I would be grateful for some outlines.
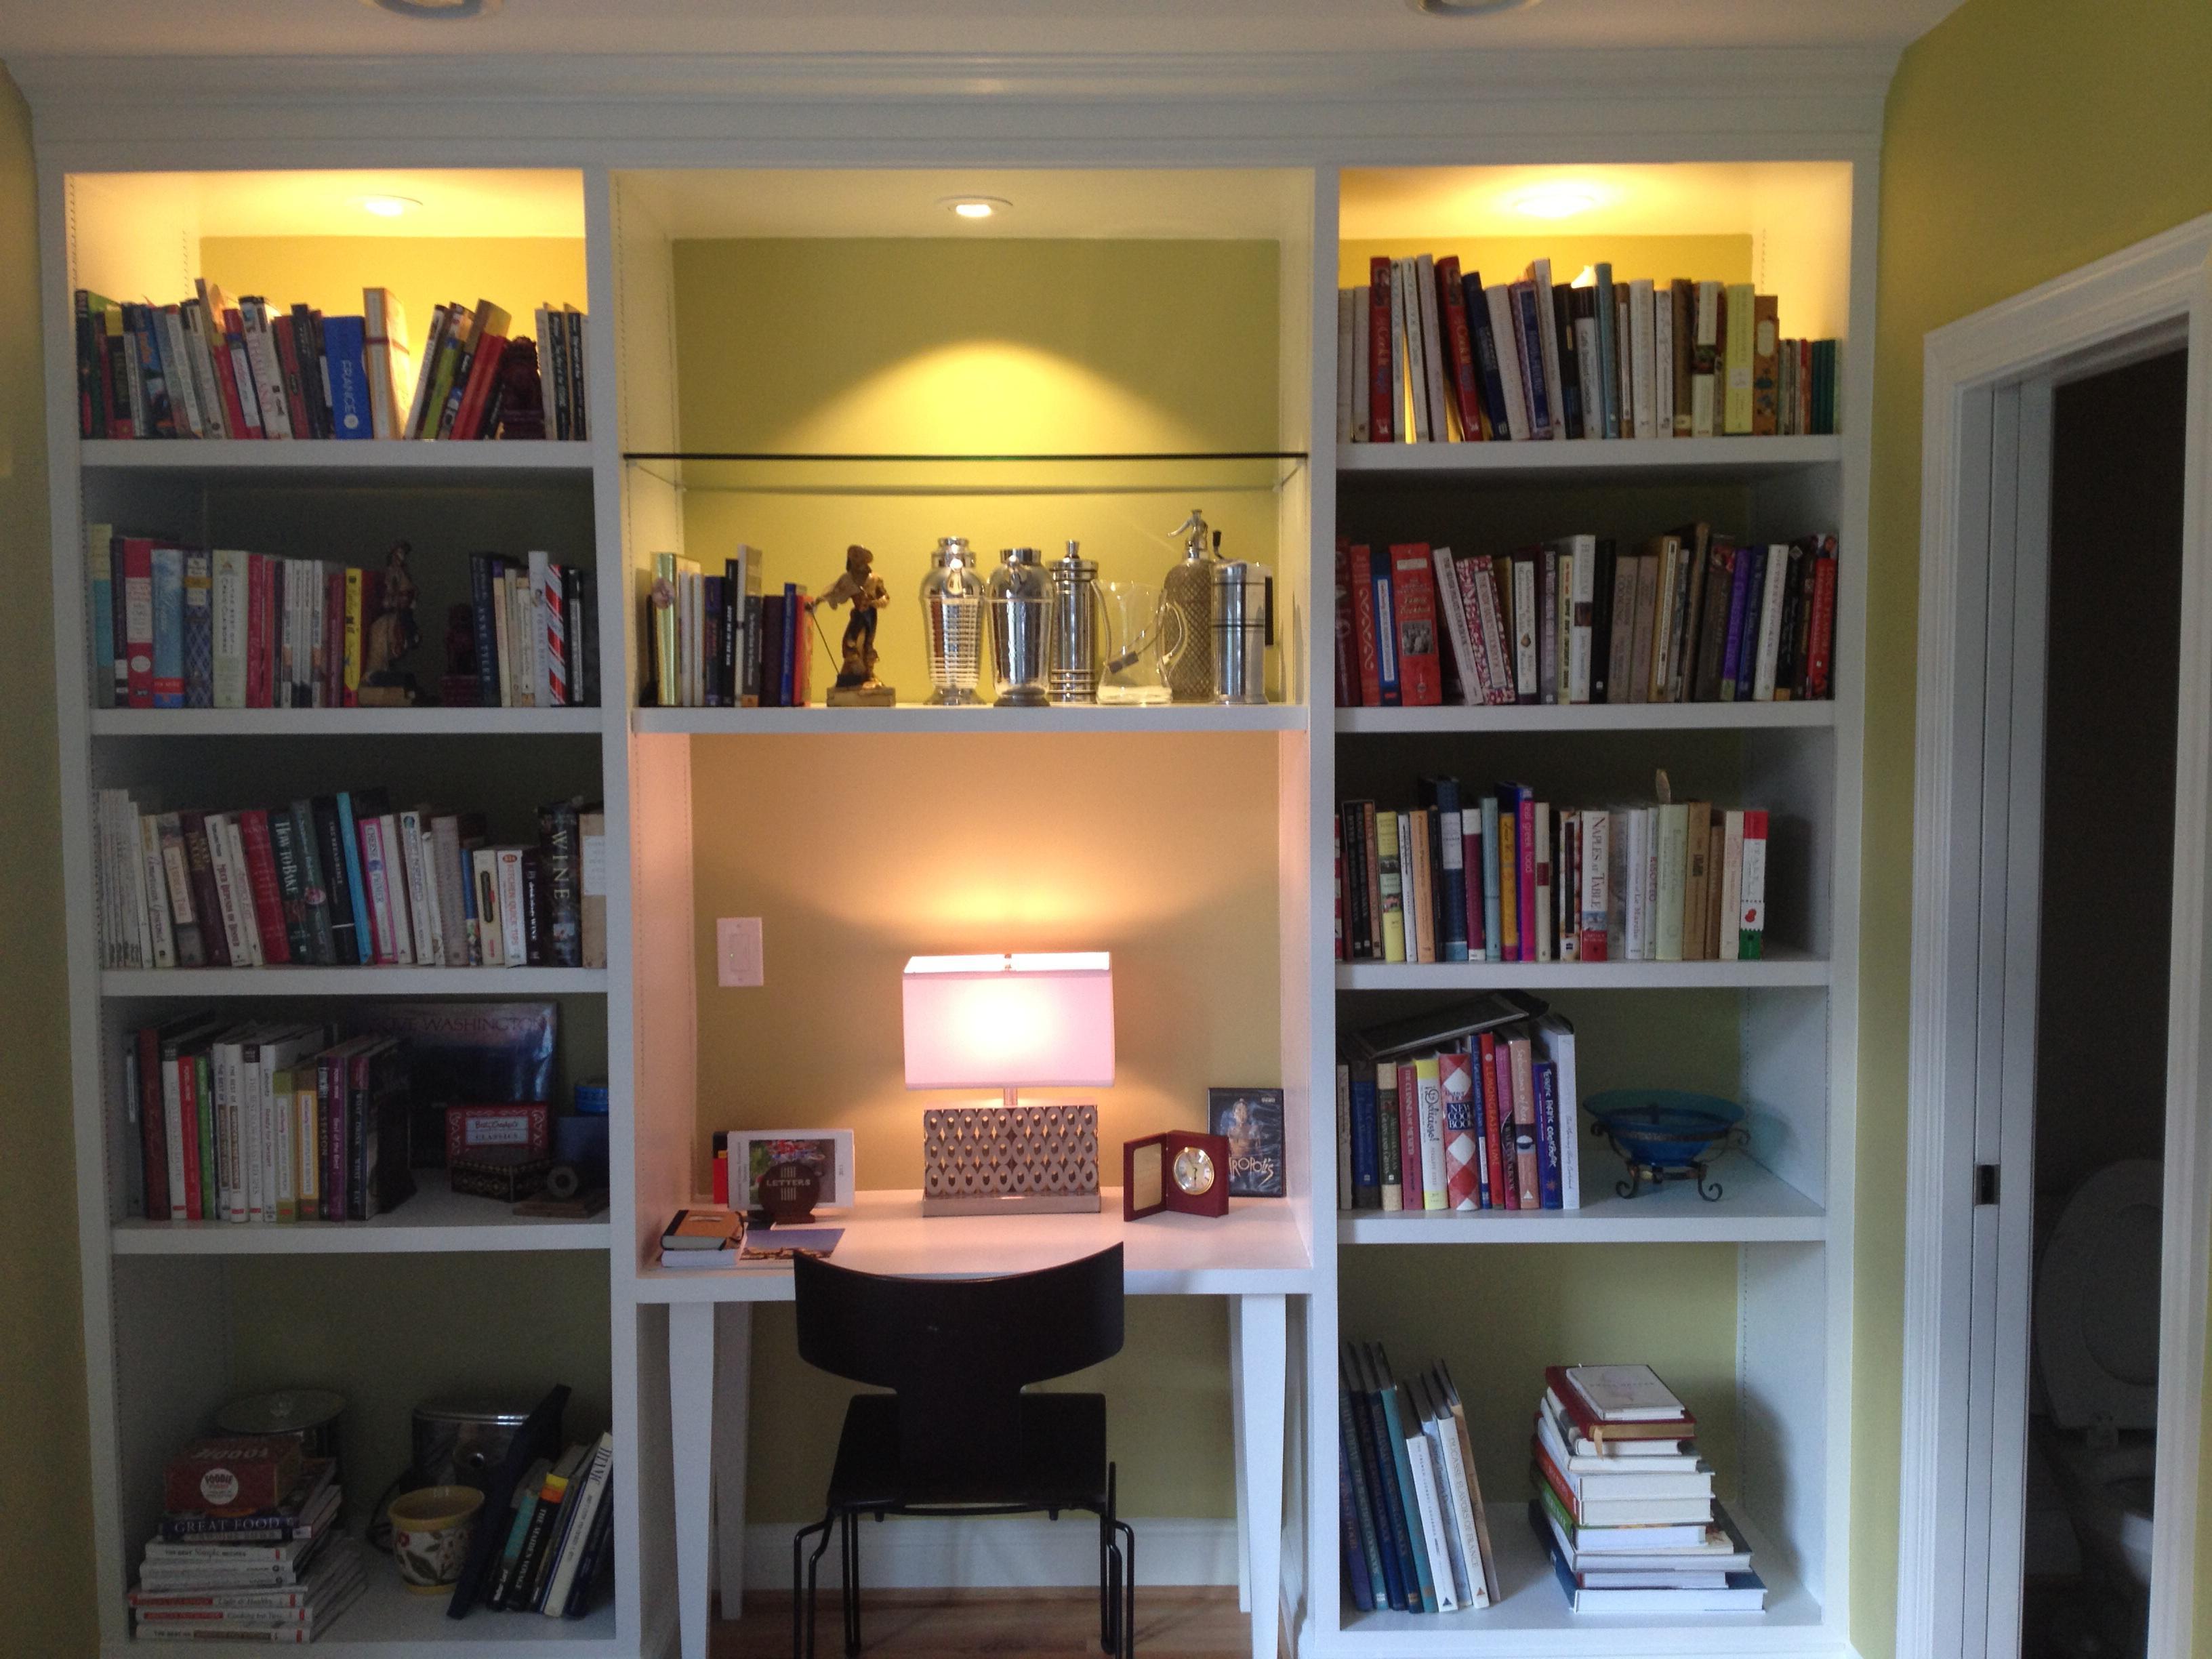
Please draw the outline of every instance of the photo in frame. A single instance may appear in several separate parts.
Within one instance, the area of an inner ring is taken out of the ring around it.
[[[804,1164],[817,1171],[821,1185],[816,1209],[842,1209],[852,1206],[855,1193],[854,1136],[849,1129],[727,1130],[720,1137],[727,1156],[728,1207],[746,1212],[758,1207],[757,1183],[771,1167],[786,1163]]]
[[[1228,1142],[1229,1194],[1233,1197],[1280,1198],[1286,1196],[1283,1091],[1278,1087],[1209,1088],[1206,1127]]]

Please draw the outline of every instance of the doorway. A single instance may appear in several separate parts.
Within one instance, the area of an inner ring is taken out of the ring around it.
[[[2205,510],[2212,401],[2212,216],[1930,334],[1926,347],[1903,1454],[1898,1652],[1962,1659],[2186,1654],[2191,1619],[2212,1179],[2205,1078],[2211,1036],[2212,540]]]

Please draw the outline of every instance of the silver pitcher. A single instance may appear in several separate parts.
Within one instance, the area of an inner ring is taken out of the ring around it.
[[[1048,677],[1050,701],[1056,704],[1085,704],[1096,702],[1102,658],[1101,605],[1097,586],[1097,563],[1080,557],[1078,542],[1066,542],[1066,556],[1048,567],[1053,587]]]
[[[1273,641],[1273,580],[1270,568],[1249,561],[1223,561],[1212,566],[1211,623],[1215,701],[1222,704],[1264,704],[1268,701],[1265,686],[1266,650]]]
[[[1039,707],[1047,703],[1047,662],[1054,586],[1036,548],[1019,547],[1002,550],[1000,567],[991,574],[987,590],[994,672],[999,689],[995,702],[1000,707]]]
[[[981,641],[986,580],[965,538],[940,538],[921,586],[932,688],[929,704],[942,706],[978,704]]]

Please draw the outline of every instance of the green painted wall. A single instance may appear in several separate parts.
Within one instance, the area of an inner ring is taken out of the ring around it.
[[[1851,1640],[1870,1659],[1893,1650],[1905,1203],[1893,1162],[1905,1125],[1916,634],[1923,337],[1931,330],[2212,209],[2212,8],[2197,0],[1971,0],[1905,53],[1888,98],[1883,152],[1875,379],[1862,909],[1860,1191],[1855,1347]],[[2212,1653],[2212,1482],[2201,1498],[2196,1650]]]
[[[90,1652],[95,1641],[86,1413],[81,1385],[82,1362],[64,981],[52,968],[64,950],[58,763],[49,576],[45,435],[37,285],[38,258],[29,113],[12,81],[0,70],[0,845],[9,848],[9,875],[0,891],[0,1051],[9,1082],[0,1123],[0,1419],[25,1454],[12,1459],[0,1495],[0,1629],[25,1652],[70,1656]]]

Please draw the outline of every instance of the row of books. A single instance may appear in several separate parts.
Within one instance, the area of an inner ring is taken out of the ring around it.
[[[1609,262],[1590,265],[1569,285],[1554,284],[1549,258],[1534,259],[1516,283],[1483,284],[1479,271],[1462,274],[1458,258],[1372,258],[1368,284],[1338,290],[1338,441],[1358,443],[1646,439],[1834,433],[1838,428],[1838,342],[1782,337],[1778,300],[1747,283],[1638,278],[1616,282]]]
[[[226,813],[143,808],[125,788],[102,788],[96,798],[103,966],[112,969],[276,966],[605,967],[605,898],[597,882],[604,811],[575,797],[539,807],[536,845],[491,845],[481,814],[454,814],[428,805],[394,811],[383,788],[303,798],[276,807]]]
[[[784,584],[779,592],[763,594],[760,550],[741,544],[720,576],[705,574],[696,561],[672,554],[655,555],[655,579],[647,607],[656,703],[664,708],[805,707],[811,688],[809,593],[799,584]]]
[[[513,337],[509,313],[488,301],[438,306],[418,359],[411,350],[404,311],[389,288],[365,288],[361,316],[329,316],[305,304],[274,307],[262,296],[230,297],[202,277],[194,297],[167,306],[117,301],[83,289],[75,291],[79,427],[81,438],[344,439],[586,438],[583,314],[571,307],[541,306],[536,312],[537,338]]]
[[[1596,809],[1554,807],[1524,785],[1504,784],[1476,800],[1453,777],[1421,778],[1418,805],[1401,811],[1364,799],[1342,802],[1336,823],[1337,960],[1389,963],[1753,960],[1764,955],[1769,815],[1764,809],[1718,810],[1705,800]]]
[[[409,644],[414,592],[403,547],[382,569],[191,545],[173,538],[118,535],[108,524],[87,526],[87,574],[95,706],[142,708],[339,708],[400,701],[409,694],[380,685],[376,669],[389,665]],[[600,701],[595,574],[535,550],[521,560],[490,553],[470,555],[472,601],[453,619],[468,640],[468,673],[447,675],[441,691],[447,704],[493,707],[594,706]]]
[[[136,1638],[143,1640],[228,1640],[301,1644],[318,1639],[364,1589],[368,1564],[356,1544],[338,1528],[343,1492],[334,1457],[300,1457],[290,1437],[256,1437],[232,1442],[200,1442],[187,1447],[172,1466],[186,1474],[213,1468],[218,1492],[233,1478],[288,1481],[283,1498],[232,1513],[211,1513],[197,1484],[165,1480],[165,1513],[145,1548],[137,1583],[127,1595]]]
[[[1833,535],[1809,535],[1787,544],[1738,543],[1699,523],[1680,526],[1626,551],[1612,538],[1579,533],[1514,554],[1466,556],[1430,543],[1395,544],[1382,550],[1340,538],[1335,558],[1335,682],[1339,707],[1805,701],[1832,698],[1838,547]]]
[[[1565,1018],[1547,1012],[1525,1018],[1526,1009],[1504,999],[1487,998],[1442,1047],[1418,1054],[1352,1055],[1337,1066],[1340,1207],[1352,1211],[1558,1211],[1580,1208],[1579,1120],[1575,1031]]]
[[[1346,1594],[1362,1612],[1384,1607],[1417,1613],[1489,1607],[1501,1599],[1486,1516],[1463,1403],[1443,1362],[1400,1382],[1380,1343],[1346,1343],[1340,1363],[1339,1434],[1340,1531]]]
[[[1647,1364],[1547,1367],[1532,1433],[1530,1520],[1573,1613],[1686,1614],[1764,1610],[1766,1587],[1752,1569],[1750,1547],[1713,1494],[1714,1470],[1698,1455],[1695,1418]]]
[[[613,1509],[611,1495],[614,1439],[610,1430],[592,1443],[571,1443],[556,1458],[534,1459],[514,1488],[513,1506],[503,1515],[483,1514],[478,1524],[494,1528],[492,1536],[502,1540],[495,1564],[482,1579],[481,1606],[556,1618],[579,1618],[588,1611],[610,1550]]]
[[[369,1033],[341,1039],[325,1024],[245,1023],[204,1010],[131,1033],[122,1055],[125,1095],[140,1155],[143,1216],[154,1219],[268,1223],[367,1221],[396,1208],[413,1194],[409,1055],[400,1038]]]

